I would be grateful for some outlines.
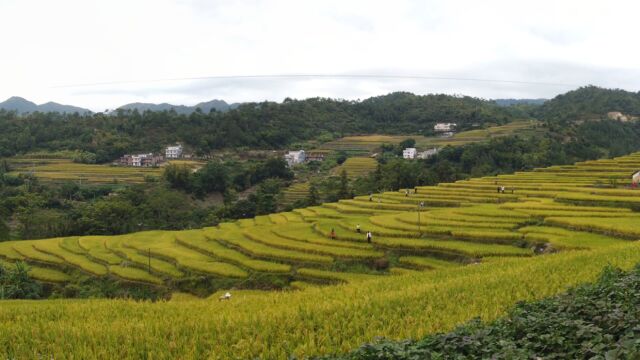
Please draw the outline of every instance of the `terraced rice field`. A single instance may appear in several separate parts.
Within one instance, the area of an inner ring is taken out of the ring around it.
[[[309,195],[309,190],[310,184],[307,182],[300,183],[296,183],[290,186],[283,191],[283,196],[282,205],[285,206],[293,204],[297,201],[306,199]]]
[[[344,163],[337,167],[333,169],[333,175],[340,175],[343,171],[347,171],[347,176],[351,178],[355,178],[368,175],[371,172],[375,171],[377,166],[377,162],[374,158],[366,157],[352,157],[347,159]]]
[[[489,127],[484,129],[466,131],[454,134],[452,137],[425,137],[420,135],[410,136],[376,135],[348,136],[323,144],[320,149],[327,150],[340,150],[349,152],[355,155],[363,155],[374,152],[384,144],[398,144],[404,140],[411,138],[416,141],[416,146],[420,149],[425,149],[435,147],[441,147],[449,145],[455,146],[469,143],[485,141],[493,138],[512,135],[516,133],[521,134],[534,131],[538,131],[536,128],[538,124],[536,121],[516,121],[505,125]]]
[[[130,184],[141,183],[145,181],[145,177],[149,176],[154,177],[160,177],[162,173],[162,167],[152,168],[140,168],[105,165],[99,165],[75,163],[69,159],[27,158],[23,158],[16,157],[6,159],[11,165],[14,170],[13,173],[31,174],[44,181],[51,182],[72,181],[80,183],[103,184],[123,183]],[[170,163],[184,164],[195,168],[203,165],[196,161],[177,160]]]
[[[226,289],[220,289],[205,300],[180,292],[173,301],[155,303],[106,300],[61,300],[38,302],[3,302],[0,307],[0,357],[19,358],[35,354],[51,357],[105,358],[288,358],[291,354],[301,357],[347,351],[378,336],[399,339],[446,331],[476,316],[488,321],[497,318],[519,301],[538,299],[563,291],[569,286],[594,280],[607,263],[627,269],[640,261],[640,214],[635,210],[640,191],[628,187],[631,171],[640,168],[640,153],[617,158],[422,187],[367,196],[189,231],[150,231],[117,236],[89,236],[0,243],[0,263],[26,261],[32,266],[30,274],[41,281],[65,283],[77,273],[166,287],[186,277],[225,279],[237,285],[232,302],[215,301]],[[276,276],[289,284],[284,287],[295,291],[259,291],[242,288],[242,284],[258,275]],[[364,236],[368,230],[374,235],[370,243]],[[604,186],[616,178],[618,187]]]
[[[630,173],[640,167],[640,153],[615,159],[584,162],[569,166],[557,166],[526,172],[467,180],[427,187],[389,192],[301,209],[223,224],[217,227],[185,231],[150,231],[119,236],[92,236],[0,243],[0,257],[5,263],[23,259],[33,265],[32,276],[45,281],[65,281],[74,270],[95,276],[112,276],[123,280],[169,286],[172,280],[194,275],[243,280],[259,273],[281,274],[291,283],[320,284],[345,282],[400,273],[411,270],[434,271],[481,262],[483,258],[506,257],[532,257],[545,252],[604,248],[640,238],[640,215],[632,210],[640,200],[640,192],[626,187]],[[370,158],[350,158],[343,166],[348,169],[365,169]],[[373,269],[366,273],[334,271],[344,264],[357,264]],[[374,271],[375,263],[385,260],[390,266]],[[619,186],[615,188],[600,186],[616,178]],[[369,244],[364,236],[367,231],[372,231],[373,239]],[[507,189],[504,193],[497,190],[503,186]]]

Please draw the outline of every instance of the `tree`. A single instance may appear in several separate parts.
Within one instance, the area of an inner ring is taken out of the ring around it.
[[[294,174],[288,166],[285,160],[281,158],[270,158],[263,163],[256,171],[256,176],[258,181],[265,179],[272,178],[280,178],[284,180],[289,180],[293,179]]]
[[[126,199],[118,197],[101,200],[96,202],[87,207],[83,212],[83,216],[81,220],[85,233],[90,234],[95,234],[108,235],[119,234],[129,232],[139,228],[139,219],[136,219],[137,212],[135,207]]]
[[[4,160],[0,161],[0,175],[2,175],[11,171],[11,169],[10,165],[6,159],[2,159]]]
[[[230,182],[229,171],[224,165],[216,162],[208,162],[204,167],[197,171],[193,177],[192,186],[193,191],[198,195],[201,196],[214,192],[224,193],[227,189]]]
[[[343,164],[346,160],[348,157],[347,153],[344,151],[339,151],[336,156],[336,163],[339,165]]]
[[[309,187],[309,194],[307,198],[307,202],[309,206],[313,206],[318,204],[320,200],[320,199],[316,183],[312,181]]]
[[[10,239],[10,229],[8,225],[1,219],[0,220],[0,241],[5,241]]]
[[[170,186],[177,189],[188,190],[190,187],[190,170],[187,166],[183,165],[169,164],[171,165],[166,166],[163,173],[163,176]]]
[[[351,193],[349,189],[349,181],[346,170],[343,169],[340,175],[340,185],[339,189],[338,196],[340,199],[344,199],[351,198]]]
[[[281,188],[281,180],[273,178],[275,179],[268,179],[261,183],[258,188],[255,195],[256,211],[258,215],[273,213],[277,212],[278,198],[280,194]]]
[[[399,148],[402,150],[406,148],[411,148],[415,146],[416,141],[412,138],[408,138],[399,143]]]

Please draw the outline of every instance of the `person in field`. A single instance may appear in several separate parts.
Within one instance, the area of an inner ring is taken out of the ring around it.
[[[330,234],[331,239],[335,239],[336,237],[335,229],[333,228],[332,227]]]
[[[219,297],[219,301],[227,300],[231,300],[231,296],[230,292],[226,292],[226,293]]]
[[[357,223],[356,228],[357,233],[361,233],[361,228],[359,223],[358,225]]]
[[[372,235],[371,231],[368,231],[366,235],[367,242],[370,243],[372,242]]]

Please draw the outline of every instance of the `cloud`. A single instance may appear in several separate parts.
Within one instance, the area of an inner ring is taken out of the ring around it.
[[[349,74],[418,75],[447,78],[492,79],[579,85],[593,84],[634,90],[640,87],[637,66],[640,48],[635,47],[636,19],[640,4],[633,1],[501,1],[422,1],[418,0],[378,1],[327,1],[261,0],[242,1],[168,0],[109,1],[89,0],[5,0],[0,3],[0,12],[4,15],[0,30],[8,56],[0,57],[0,98],[19,94],[38,102],[53,100],[101,110],[134,101],[166,102],[191,104],[219,97],[230,102],[272,100],[321,96],[355,99],[396,91],[410,91],[418,93],[461,93],[482,97],[550,97],[569,90],[569,86],[432,79],[312,78],[239,78],[163,81],[135,81],[225,75],[313,74]],[[58,85],[104,83],[115,83],[90,86],[62,87]]]

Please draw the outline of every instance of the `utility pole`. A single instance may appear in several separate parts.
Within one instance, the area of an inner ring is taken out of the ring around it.
[[[148,252],[148,272],[150,275],[151,271],[151,252],[149,247]]]
[[[420,238],[422,236],[421,225],[421,210],[424,206],[424,202],[420,202],[418,206],[417,212],[418,218],[418,226],[419,234]]]

